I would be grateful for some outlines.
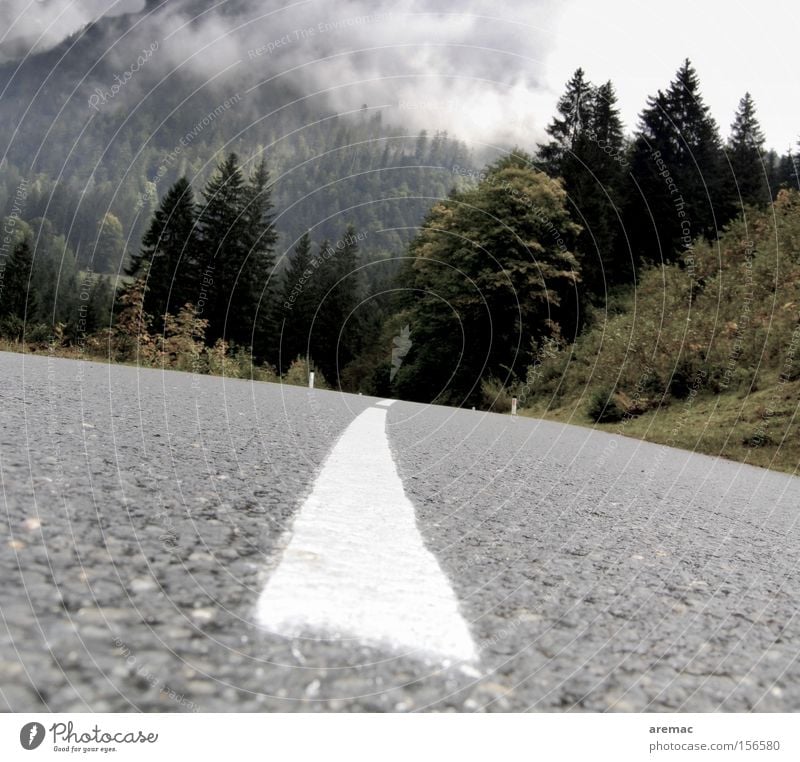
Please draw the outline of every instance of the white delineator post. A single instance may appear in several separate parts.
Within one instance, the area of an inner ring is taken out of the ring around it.
[[[308,388],[313,389],[314,387],[314,373],[313,371],[309,372]]]
[[[517,415],[517,405],[518,401],[516,397],[513,397],[511,403],[511,415]]]

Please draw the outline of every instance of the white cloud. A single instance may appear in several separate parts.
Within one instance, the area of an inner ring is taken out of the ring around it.
[[[0,27],[5,31],[0,38],[0,44],[18,43],[15,50],[16,55],[27,52],[24,46],[38,50],[45,49],[55,44],[92,21],[105,15],[115,15],[142,10],[146,0],[3,0],[0,4]]]
[[[531,143],[531,130],[536,128],[539,117],[542,65],[550,36],[538,20],[554,18],[554,0],[537,0],[522,7],[511,1],[461,3],[452,12],[441,12],[441,4],[431,0],[401,0],[379,3],[362,0],[343,0],[334,5],[318,0],[309,0],[274,11],[257,4],[230,4],[227,14],[210,13],[193,17],[183,12],[179,2],[166,10],[157,24],[167,32],[160,55],[212,77],[229,66],[242,67],[276,84],[290,82],[306,93],[324,91],[326,104],[342,111],[359,107],[362,103],[386,107],[386,119],[408,125],[410,129],[445,129],[459,137],[479,142]]]

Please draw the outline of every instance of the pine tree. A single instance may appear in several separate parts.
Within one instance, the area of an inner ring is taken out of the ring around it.
[[[635,254],[648,261],[673,261],[693,245],[693,239],[702,235],[713,237],[733,214],[729,177],[717,126],[702,98],[696,72],[687,58],[666,91],[649,98],[647,106],[640,116],[640,125],[631,150],[631,180],[628,184],[626,204],[626,228]]]
[[[10,317],[22,321],[30,321],[34,318],[38,301],[34,292],[29,288],[33,267],[33,257],[28,237],[22,237],[14,246],[2,272],[2,291],[0,291],[0,318]]]
[[[163,329],[166,313],[176,314],[187,303],[196,303],[198,299],[198,260],[199,254],[196,211],[192,189],[187,179],[183,176],[172,186],[162,200],[142,240],[142,250],[132,260],[127,270],[128,275],[139,277],[147,264],[148,272],[144,302],[144,311],[154,316],[154,327],[159,331]]]
[[[576,246],[579,252],[584,291],[592,297],[605,297],[609,287],[630,281],[633,269],[628,248],[623,245],[624,239],[620,210],[625,175],[627,171],[626,143],[613,84],[609,81],[598,87],[594,94],[591,112],[591,126],[582,144],[586,171],[591,175],[591,181],[580,196],[580,217],[572,217],[582,228]]]
[[[240,344],[243,338],[252,337],[253,350],[258,360],[273,359],[275,351],[274,342],[277,338],[273,307],[277,288],[273,282],[275,265],[275,248],[278,238],[273,221],[270,178],[266,162],[263,158],[256,166],[245,187],[242,220],[247,255],[242,265],[236,288],[235,312],[231,321],[236,325]],[[232,334],[235,340],[237,334]]]
[[[348,224],[342,242],[342,252],[336,259],[339,282],[337,294],[342,322],[342,334],[339,355],[342,370],[350,363],[362,349],[362,330],[361,315],[358,310],[363,291],[361,271],[359,269],[359,257],[358,232],[353,224]],[[329,379],[335,378],[329,375]]]
[[[357,266],[358,260],[358,234],[353,225],[348,225],[344,235],[334,246],[324,243],[320,251],[320,284],[318,309],[312,332],[312,354],[329,383],[336,387],[340,386],[342,371],[354,358],[358,350],[360,337],[359,320],[356,309],[361,297],[360,276]]]
[[[539,165],[553,177],[563,176],[563,163],[566,157],[575,151],[584,134],[584,129],[591,121],[592,110],[595,99],[594,88],[586,78],[582,68],[578,68],[566,85],[565,91],[557,103],[557,114],[545,130],[552,139],[546,144],[540,145],[538,153]]]
[[[280,372],[284,373],[297,357],[306,357],[312,320],[318,304],[317,293],[316,271],[312,264],[312,242],[307,231],[298,242],[284,274],[281,297],[278,308],[280,319],[277,331],[281,337],[277,363]]]
[[[553,177],[560,177],[568,194],[568,207],[574,222],[582,227],[576,246],[582,272],[581,305],[576,305],[576,312],[598,297],[603,297],[609,285],[622,282],[629,278],[631,269],[627,251],[617,245],[621,232],[618,210],[625,158],[625,140],[612,83],[608,82],[596,88],[586,80],[583,70],[577,69],[558,104],[558,114],[546,130],[553,140],[540,147],[538,163]],[[561,326],[570,334],[577,326]]]
[[[334,259],[336,252],[334,245],[327,238],[322,240],[318,247],[318,254],[310,260],[313,271],[314,293],[316,303],[313,306],[312,316],[308,334],[307,350],[328,377],[325,369],[335,368],[335,345],[338,338],[338,326],[335,305],[335,291],[338,279]],[[330,378],[335,385],[335,372]]]
[[[789,152],[781,158],[778,171],[779,183],[777,183],[778,188],[774,190],[773,196],[777,196],[777,189],[784,187],[800,190],[800,157]]]
[[[234,300],[234,291],[242,265],[247,256],[249,243],[243,213],[246,195],[245,183],[236,154],[231,153],[217,168],[203,191],[203,201],[198,211],[198,229],[199,241],[202,252],[202,271],[210,274],[213,284],[207,288],[208,300],[202,316],[209,321],[205,340],[212,346],[217,339],[240,340],[247,329],[228,320],[229,309]]]
[[[624,132],[617,105],[617,98],[615,89],[611,81],[607,81],[595,90],[592,105],[592,119],[591,124],[594,141],[602,149],[608,148],[603,152],[615,159],[617,164],[622,163],[619,157],[615,156],[615,151],[623,151],[625,147]]]
[[[750,93],[745,93],[739,104],[731,129],[728,145],[728,155],[738,195],[742,204],[761,205],[768,203],[771,199],[767,183],[768,179],[764,159],[764,147],[765,139],[756,115],[755,105]]]

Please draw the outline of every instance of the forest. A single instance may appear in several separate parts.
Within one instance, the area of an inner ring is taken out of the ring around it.
[[[402,137],[365,106],[359,114],[331,116],[328,125],[287,144],[239,143],[234,151],[222,137],[222,115],[211,140],[197,140],[173,155],[155,152],[131,166],[144,167],[133,185],[117,182],[124,165],[101,161],[89,190],[78,199],[79,174],[64,186],[47,168],[30,178],[7,159],[2,168],[4,231],[0,331],[6,341],[164,367],[304,383],[310,368],[331,388],[428,402],[506,411],[511,396],[538,413],[571,405],[599,423],[623,422],[697,393],[719,394],[756,386],[766,373],[792,383],[799,377],[794,358],[798,320],[798,175],[794,156],[768,151],[752,96],[743,92],[725,138],[704,102],[698,74],[687,59],[666,86],[648,98],[632,135],[621,122],[613,83],[593,84],[579,68],[568,82],[542,142],[516,147],[480,168],[464,144],[442,133]],[[114,212],[106,203],[112,188],[126,188]],[[324,148],[306,161],[314,141]],[[305,174],[286,169],[306,165]]]

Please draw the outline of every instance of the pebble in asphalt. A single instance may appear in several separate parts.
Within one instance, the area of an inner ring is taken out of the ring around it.
[[[42,357],[0,354],[3,384],[0,418],[0,470],[4,506],[0,547],[0,707],[16,711],[273,711],[736,710],[797,711],[800,706],[797,550],[800,479],[564,425],[398,402],[387,412],[389,442],[424,539],[450,580],[481,656],[478,664],[461,664],[382,651],[348,637],[320,634],[288,639],[262,631],[254,622],[254,605],[280,557],[292,519],[336,439],[356,416],[378,400],[323,391]]]

